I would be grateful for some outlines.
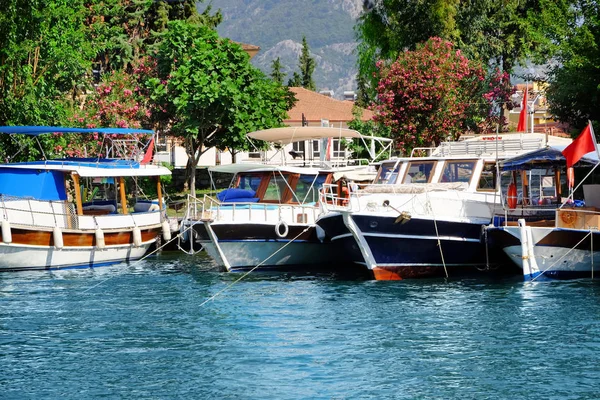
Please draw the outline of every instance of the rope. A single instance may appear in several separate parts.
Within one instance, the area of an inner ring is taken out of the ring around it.
[[[426,192],[427,202],[428,200],[429,206],[433,219],[437,240],[437,244],[439,248],[441,258],[445,273],[447,279],[449,277],[445,261],[440,238],[437,223],[431,202],[428,192]]]
[[[166,242],[162,245],[151,252],[147,254],[141,258],[131,263],[130,265],[134,265],[142,261],[143,261],[163,248],[181,236],[185,232],[193,227],[193,225],[181,232],[170,240]],[[104,280],[93,286],[83,291],[83,293],[86,293],[91,290],[109,281],[109,280],[114,278],[116,276],[112,276]]]
[[[299,237],[309,229],[309,227],[307,227],[295,237],[289,241],[283,246],[247,272],[230,284],[200,304],[199,307],[203,307],[207,303],[213,300],[231,287],[239,282],[262,265],[276,254],[282,250]]]

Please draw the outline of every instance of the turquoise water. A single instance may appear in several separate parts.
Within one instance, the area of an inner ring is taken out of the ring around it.
[[[498,280],[475,279],[386,282],[347,280],[333,276],[252,275],[234,284],[239,275],[220,273],[203,257],[165,255],[138,263],[88,270],[0,274],[0,399],[80,399],[84,398],[187,399],[589,399],[600,398],[600,281],[523,283],[519,278]]]

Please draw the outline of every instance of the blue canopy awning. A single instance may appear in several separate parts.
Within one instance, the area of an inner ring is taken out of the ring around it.
[[[532,151],[518,156],[503,160],[499,164],[502,171],[526,170],[541,168],[549,168],[566,166],[566,158],[563,156],[562,152],[566,146],[551,146]],[[599,161],[598,156],[594,151],[585,155],[575,166],[591,166],[596,165]]]
[[[112,134],[152,134],[155,132],[151,130],[128,128],[73,128],[63,127],[41,126],[0,126],[0,133],[9,134],[23,134],[33,136],[50,133],[89,133]]]

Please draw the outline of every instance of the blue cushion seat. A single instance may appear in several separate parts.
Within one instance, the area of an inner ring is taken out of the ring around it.
[[[222,202],[256,202],[260,199],[255,198],[256,192],[253,190],[242,189],[236,188],[230,188],[222,191],[217,194],[217,198]]]

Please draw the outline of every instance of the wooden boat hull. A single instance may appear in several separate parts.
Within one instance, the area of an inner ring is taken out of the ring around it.
[[[59,249],[55,245],[52,231],[17,228],[12,228],[12,240],[9,244],[0,240],[0,271],[35,270],[86,267],[95,267],[136,260],[143,257],[160,233],[158,228],[141,230],[141,242],[138,247],[134,243],[132,230],[109,232],[104,232],[105,244],[103,249],[97,246],[95,232],[86,232],[68,231],[62,232],[63,242],[63,247]]]

